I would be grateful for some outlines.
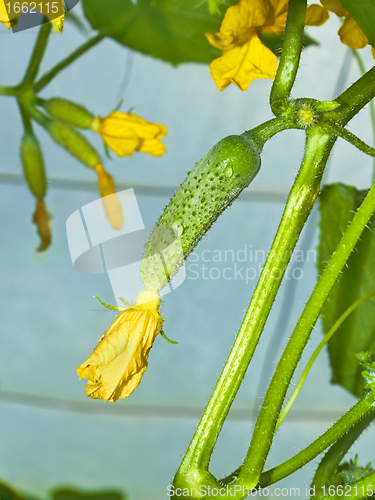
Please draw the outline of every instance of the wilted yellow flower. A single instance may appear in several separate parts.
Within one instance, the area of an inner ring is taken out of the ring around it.
[[[98,175],[98,186],[107,218],[111,225],[115,229],[121,229],[123,224],[123,217],[122,212],[121,205],[117,196],[116,192],[116,188],[112,176],[106,172],[104,168],[101,164],[97,164],[94,168]]]
[[[134,151],[144,152],[156,156],[161,156],[166,150],[164,144],[159,140],[167,134],[167,128],[163,124],[151,123],[136,115],[131,113],[114,112],[105,118],[95,118],[92,124],[92,129],[101,135],[108,147],[121,157],[132,155]]]
[[[364,47],[368,44],[368,40],[362,29],[357,24],[351,15],[342,5],[339,0],[320,0],[325,9],[334,13],[338,16],[344,18],[344,21],[338,32],[341,42],[353,49],[359,49]],[[372,48],[374,57],[375,57],[374,51]]]
[[[230,83],[234,83],[242,90],[246,90],[252,81],[256,78],[274,78],[277,67],[277,57],[273,52],[262,44],[259,37],[264,33],[272,33],[279,34],[283,32],[286,23],[288,0],[240,0],[238,4],[228,8],[221,25],[220,32],[215,34],[206,33],[207,40],[214,46],[222,50],[222,56],[211,62],[210,67],[211,74],[218,88],[223,91]]]
[[[0,0],[0,22],[1,22],[9,29],[12,27],[16,27],[17,25],[19,14],[12,13],[8,13],[4,0]]]
[[[34,213],[32,221],[37,225],[38,234],[39,234],[41,241],[38,251],[42,251],[46,250],[49,246],[51,242],[50,220],[50,216],[46,210],[45,205],[43,199],[38,199],[36,205],[36,209]]]
[[[155,292],[147,290],[139,294],[135,305],[126,309],[120,313],[102,338],[90,357],[76,369],[80,378],[84,377],[88,379],[86,387],[86,394],[91,398],[114,402],[118,399],[127,397],[133,392],[140,382],[142,376],[148,365],[147,359],[154,340],[162,328],[162,320],[158,311],[160,296]]]

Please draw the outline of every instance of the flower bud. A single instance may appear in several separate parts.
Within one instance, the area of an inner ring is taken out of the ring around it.
[[[51,99],[44,101],[42,105],[49,115],[58,120],[69,124],[77,128],[90,129],[95,116],[82,106],[71,101],[61,98],[51,98]]]
[[[31,133],[27,132],[23,137],[21,143],[20,154],[23,166],[24,175],[28,185],[33,195],[38,199],[42,199],[45,197],[47,184],[46,183],[46,179],[42,152],[39,143],[35,136]]]
[[[149,122],[134,114],[130,113],[117,112],[112,113],[105,118],[96,117],[91,126],[93,131],[100,134],[106,145],[115,152],[115,154],[121,157],[132,155],[136,151],[142,152],[156,156],[161,156],[166,150],[165,145],[159,140],[167,134],[167,127],[161,124]]]
[[[118,230],[122,228],[123,223],[123,219],[121,207],[119,200],[116,193],[116,188],[112,176],[106,172],[104,168],[101,164],[97,164],[94,168],[98,175],[98,185],[99,191],[101,195],[103,204],[107,218],[113,228]]]
[[[76,130],[69,126],[57,121],[51,121],[46,126],[47,130],[55,142],[61,146],[85,165],[92,168],[101,163],[101,159],[98,153],[86,138]]]

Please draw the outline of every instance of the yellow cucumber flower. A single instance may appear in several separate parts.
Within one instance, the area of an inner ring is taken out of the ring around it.
[[[41,240],[40,245],[37,251],[44,251],[50,246],[51,240],[50,220],[50,216],[46,210],[43,198],[36,201],[36,209],[33,215],[32,222],[37,226],[37,230]]]
[[[220,91],[231,83],[235,83],[241,90],[246,90],[252,81],[256,78],[274,78],[277,67],[277,57],[273,52],[262,44],[259,37],[264,33],[272,33],[279,34],[284,31],[287,13],[288,0],[240,0],[238,4],[228,8],[221,25],[220,32],[215,34],[206,33],[207,40],[214,46],[222,50],[222,56],[211,62],[210,67],[210,73]]]
[[[320,0],[325,9],[334,13],[338,16],[344,18],[344,21],[338,32],[341,42],[353,49],[357,49],[364,48],[368,43],[368,39],[362,30],[355,21],[351,15],[342,5],[339,0]],[[375,55],[374,49],[372,49],[373,54],[375,58]]]
[[[15,27],[17,26],[18,18],[20,14],[8,13],[4,0],[0,0],[0,22],[3,23],[9,30],[11,27]]]
[[[80,378],[87,378],[86,393],[91,398],[114,402],[120,398],[128,397],[140,383],[142,376],[148,365],[147,359],[154,340],[162,328],[162,320],[158,311],[160,300],[159,295],[155,292],[147,290],[139,294],[135,305],[126,309],[119,314],[101,339],[92,354],[84,363],[77,368],[77,372]]]
[[[161,156],[166,150],[164,144],[159,140],[167,134],[167,128],[163,124],[151,123],[136,115],[131,113],[123,113],[117,111],[104,118],[96,117],[92,124],[92,130],[100,134],[108,147],[121,157],[132,155],[134,151],[144,152],[156,156]]]
[[[116,188],[112,176],[106,172],[104,168],[101,164],[97,164],[94,168],[98,175],[98,188],[100,193],[107,218],[111,225],[115,229],[121,229],[123,224],[123,218],[121,206],[118,198],[116,192]]]

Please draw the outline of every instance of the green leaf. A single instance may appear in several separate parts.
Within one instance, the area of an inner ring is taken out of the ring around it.
[[[92,491],[81,490],[70,488],[59,488],[52,491],[51,494],[53,500],[126,500],[128,497],[120,492],[114,490]]]
[[[222,20],[228,7],[237,4],[238,0],[214,0],[210,2],[206,0],[133,0],[84,0],[85,13],[92,26],[103,34],[112,37],[124,45],[141,52],[169,62],[175,65],[185,62],[195,62],[208,63],[221,55],[221,51],[211,45],[205,37],[205,33],[219,32]],[[281,52],[283,36],[267,33],[261,37],[262,42],[278,56]],[[319,45],[316,41],[304,34],[304,47],[311,45]]]
[[[22,496],[15,490],[10,486],[5,483],[1,482],[0,483],[0,499],[3,500],[22,500],[25,498]]]
[[[175,65],[189,61],[208,63],[220,55],[221,51],[210,45],[205,36],[206,32],[214,33],[220,30],[222,16],[210,14],[206,2],[201,3],[197,0],[139,0],[133,3],[129,0],[84,0],[84,4],[86,15],[94,28],[99,30],[104,34],[110,36],[125,45],[143,53],[165,60]]]
[[[375,47],[375,0],[341,0],[341,3],[349,12],[368,38],[370,44]]]
[[[358,397],[363,396],[364,380],[361,374],[362,369],[356,356],[361,351],[375,352],[375,303],[373,298],[364,303],[347,318],[329,342],[329,352],[332,371],[332,383],[339,384]],[[367,227],[347,263],[347,266],[336,283],[323,309],[322,319],[325,335],[343,312],[359,298],[375,289],[375,233]],[[335,184],[324,187],[320,196],[321,231],[318,252],[318,271],[322,272],[328,260],[336,248],[344,232],[365,195],[366,191],[357,191],[354,187],[341,184]],[[375,223],[374,216],[371,223]]]

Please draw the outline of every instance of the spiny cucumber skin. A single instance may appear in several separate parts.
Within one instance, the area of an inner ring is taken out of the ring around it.
[[[218,142],[202,159],[197,162],[173,197],[156,224],[156,228],[150,237],[149,248],[145,250],[144,258],[156,255],[147,260],[143,260],[141,264],[141,278],[146,288],[159,290],[169,282],[158,256],[164,249],[164,260],[171,278],[182,264],[181,253],[178,249],[178,240],[182,247],[183,257],[186,258],[221,214],[239,195],[250,183],[259,171],[261,162],[260,153],[252,141],[250,134],[246,133],[241,136],[231,135]],[[169,249],[172,239],[167,230],[162,234],[156,232],[158,227],[173,228],[179,237],[176,243]]]

